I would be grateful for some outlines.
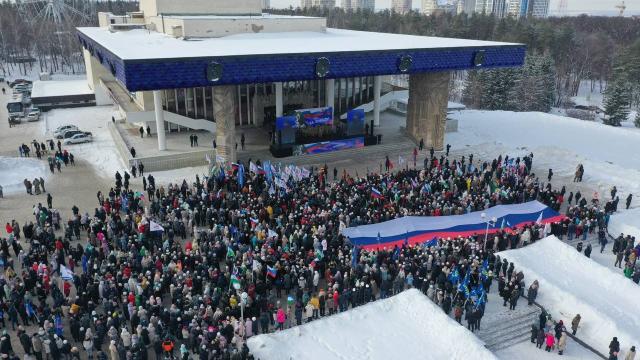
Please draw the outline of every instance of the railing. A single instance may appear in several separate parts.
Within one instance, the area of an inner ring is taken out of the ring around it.
[[[566,331],[564,331],[567,335],[570,338],[582,346],[601,358],[605,360],[609,359],[609,357],[603,354],[588,344],[577,337],[571,333]],[[544,307],[535,301],[533,301],[533,304],[542,310],[545,314],[549,314]],[[521,297],[528,300],[526,296],[522,293]],[[552,320],[555,326],[558,323],[554,320]]]

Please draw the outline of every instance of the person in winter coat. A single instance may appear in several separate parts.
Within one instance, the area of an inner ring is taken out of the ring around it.
[[[562,355],[566,348],[566,340],[567,336],[565,332],[563,332],[559,340],[558,341],[558,345],[559,355]]]
[[[278,328],[279,330],[283,330],[284,328],[284,324],[286,320],[286,315],[284,310],[280,307],[277,312],[276,319],[276,320],[278,324]]]
[[[620,345],[618,341],[617,337],[613,337],[612,341],[610,342],[609,349],[609,359],[613,360],[617,360],[619,351],[620,351]]]
[[[531,334],[530,339],[531,343],[535,343],[538,335],[538,328],[536,324],[532,324],[531,327]]]
[[[460,304],[456,304],[456,305],[454,308],[454,316],[455,320],[459,323],[461,323],[462,313],[463,315],[463,310]]]
[[[519,287],[517,286],[516,285],[512,292],[509,300],[510,302],[510,310],[515,310],[520,294]]]
[[[545,350],[548,352],[550,352],[552,348],[553,348],[555,343],[555,339],[553,335],[550,332],[545,335],[545,340],[546,346]]]
[[[546,337],[545,333],[543,328],[540,328],[538,331],[536,342],[536,347],[540,349],[542,349],[542,347],[545,341]]]
[[[577,314],[573,319],[571,324],[572,334],[575,335],[577,331],[581,318],[580,314]]]
[[[629,351],[626,355],[624,360],[634,360],[635,358],[636,353],[635,346],[632,346]]]
[[[531,306],[535,300],[537,296],[539,285],[538,280],[535,280],[531,285],[529,288],[527,293],[528,305]]]
[[[562,320],[561,320],[555,325],[554,329],[555,333],[555,337],[558,341],[559,340],[563,333],[565,329],[565,327]]]

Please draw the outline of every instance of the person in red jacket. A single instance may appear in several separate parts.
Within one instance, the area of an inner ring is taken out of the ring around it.
[[[8,235],[11,235],[13,232],[13,228],[10,223],[6,223],[6,224],[5,228]]]

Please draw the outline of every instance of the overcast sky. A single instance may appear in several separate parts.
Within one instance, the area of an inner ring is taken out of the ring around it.
[[[568,0],[567,13],[571,14],[590,13],[601,15],[616,15],[618,10],[614,7],[622,1],[620,0]],[[285,8],[291,6],[297,7],[301,3],[297,0],[271,0],[271,6],[275,8]],[[625,14],[640,14],[640,0],[625,0],[627,8]],[[391,0],[376,0],[376,9],[382,9],[390,7]],[[550,9],[551,13],[557,13],[560,0],[551,0]],[[413,8],[419,8],[422,0],[413,0]],[[341,0],[336,0],[336,5],[341,6]]]

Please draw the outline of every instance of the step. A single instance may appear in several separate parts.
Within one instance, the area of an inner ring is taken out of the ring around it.
[[[531,323],[527,322],[527,323],[512,324],[512,325],[501,328],[496,329],[484,334],[478,334],[478,337],[488,344],[495,342],[497,340],[514,335],[530,335]]]
[[[510,323],[520,323],[524,321],[524,320],[536,318],[538,317],[541,311],[536,307],[532,307],[527,311],[516,312],[512,311],[507,311],[500,313],[496,314],[492,314],[488,317],[484,319],[484,323],[491,326],[491,325],[498,324],[495,326],[500,326],[499,324]]]
[[[503,341],[486,347],[493,352],[503,349],[528,341],[530,341],[530,337],[527,335],[522,335],[524,336],[514,337],[510,339],[503,340]]]

